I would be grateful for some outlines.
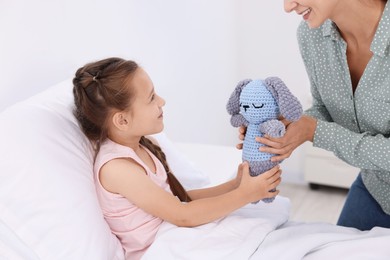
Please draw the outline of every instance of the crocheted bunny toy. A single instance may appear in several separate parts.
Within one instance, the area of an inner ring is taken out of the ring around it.
[[[276,77],[270,77],[263,80],[246,80],[240,81],[231,95],[227,104],[227,110],[231,117],[231,124],[235,127],[246,126],[247,128],[243,145],[243,150],[242,159],[249,162],[250,172],[251,176],[256,176],[276,166],[279,162],[271,162],[270,158],[275,155],[270,153],[260,152],[259,148],[264,145],[255,140],[256,137],[260,137],[266,134],[272,137],[280,137],[284,135],[285,131],[285,127],[283,123],[277,119],[281,116],[290,121],[297,121],[301,116],[303,111],[300,103],[296,97],[292,94],[282,80]],[[267,198],[262,200],[267,203],[272,202],[275,198]]]

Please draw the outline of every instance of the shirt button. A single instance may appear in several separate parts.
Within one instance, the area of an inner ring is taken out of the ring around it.
[[[356,120],[354,119],[352,119],[351,122],[352,124],[356,124]]]

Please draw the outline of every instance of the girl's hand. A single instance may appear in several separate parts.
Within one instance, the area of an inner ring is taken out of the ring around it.
[[[280,184],[281,180],[281,169],[278,165],[267,171],[259,175],[254,177],[250,176],[249,169],[249,165],[246,161],[239,165],[239,172],[242,172],[241,182],[238,188],[242,192],[243,196],[248,197],[249,202],[254,202],[266,198],[270,198],[274,197],[278,195],[279,191],[269,192],[274,189]]]
[[[240,185],[243,173],[242,169],[240,169],[241,165],[241,163],[238,169],[237,174],[235,179],[233,179],[233,189],[235,189],[239,187]]]
[[[283,160],[289,157],[296,148],[303,143],[307,141],[311,141],[312,143],[317,124],[317,120],[311,117],[307,116],[303,116],[297,121],[289,123],[288,121],[285,135],[279,138],[273,138],[266,135],[262,137],[257,137],[256,140],[257,141],[265,145],[265,146],[260,147],[260,151],[274,154],[278,155],[271,158],[271,161],[275,162]],[[286,122],[282,121],[286,126]]]

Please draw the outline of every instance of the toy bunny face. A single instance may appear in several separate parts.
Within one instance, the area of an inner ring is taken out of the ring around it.
[[[240,113],[249,123],[254,124],[259,124],[265,121],[272,119],[277,119],[280,112],[279,111],[278,105],[274,97],[266,87],[262,80],[253,80],[246,85],[242,90],[240,97]]]

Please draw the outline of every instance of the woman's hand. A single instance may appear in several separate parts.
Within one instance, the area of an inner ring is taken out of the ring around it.
[[[245,126],[241,126],[241,128],[240,126],[238,130],[239,132],[239,140],[243,141],[245,137],[246,129],[246,127]],[[243,144],[242,142],[236,145],[237,150],[238,148],[240,151],[243,147]]]
[[[241,172],[241,180],[240,184],[238,188],[242,192],[244,196],[248,197],[249,201],[252,202],[260,200],[266,198],[270,198],[274,197],[278,195],[279,191],[271,192],[271,190],[275,189],[280,184],[281,180],[281,175],[282,171],[278,165],[267,171],[257,176],[251,177],[249,171],[249,166],[248,162],[243,162],[239,167],[238,172]]]
[[[265,146],[260,147],[260,151],[275,154],[277,155],[270,159],[274,162],[283,160],[289,157],[296,148],[303,143],[307,141],[311,141],[312,143],[317,124],[317,120],[309,116],[302,116],[299,120],[291,123],[283,119],[282,121],[287,127],[285,135],[276,139],[266,135],[262,137],[257,137],[256,140],[257,141],[265,145]]]

